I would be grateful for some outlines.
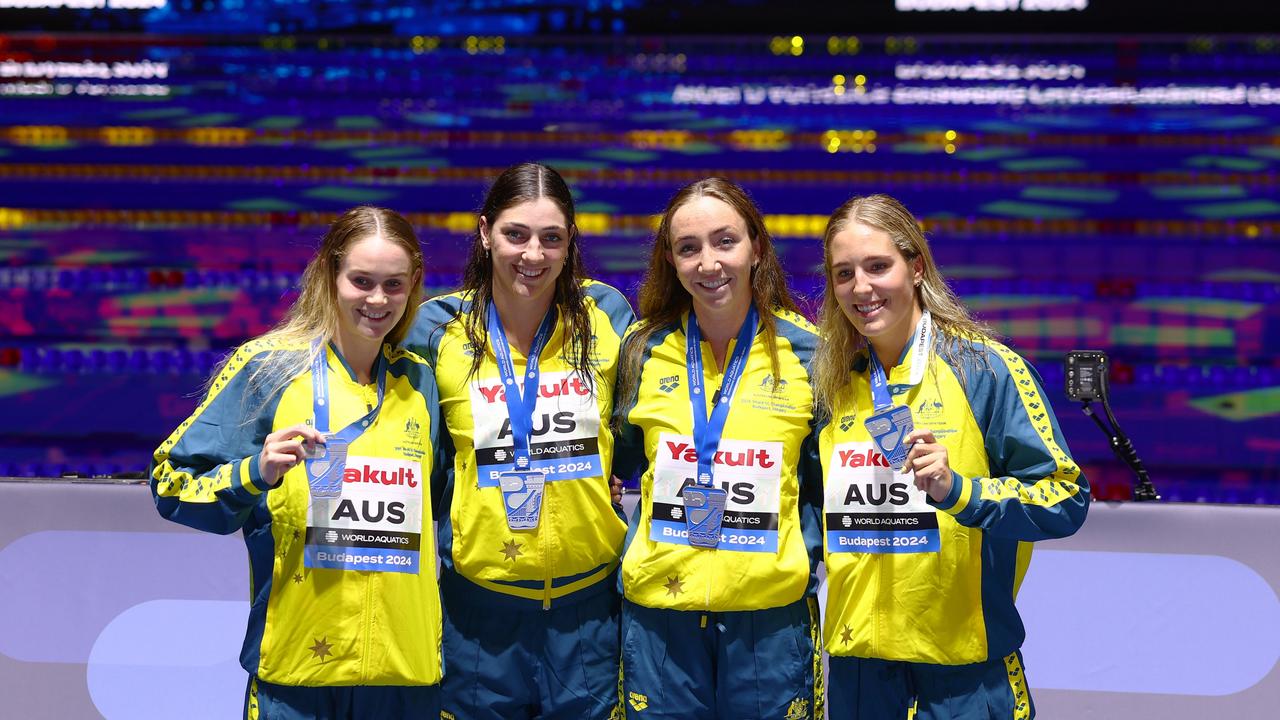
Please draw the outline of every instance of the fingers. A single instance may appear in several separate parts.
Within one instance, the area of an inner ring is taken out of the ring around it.
[[[933,433],[929,428],[921,427],[917,427],[903,439],[904,444],[910,444],[918,442],[922,442],[932,444],[937,442]]]
[[[903,439],[903,443],[910,447],[901,472],[911,472],[920,468],[916,463],[919,459],[939,450],[946,450],[938,445],[935,437],[930,429],[921,427],[915,429]]]
[[[307,442],[314,444],[323,444],[324,440],[324,435],[310,425],[304,424],[298,424],[275,431],[266,436],[264,442],[264,446],[275,441],[282,441],[292,439],[300,436]]]
[[[265,482],[274,487],[285,473],[303,461],[306,456],[304,445],[324,444],[324,435],[313,427],[303,424],[298,424],[269,433],[264,440],[263,448],[259,456],[259,472]]]
[[[918,489],[926,491],[939,489],[939,483],[949,484],[951,476],[948,453],[946,447],[933,441],[933,434],[927,430],[921,436],[913,438],[914,443],[909,452],[901,472],[909,472],[914,474],[913,482]],[[916,431],[907,437],[916,436]]]

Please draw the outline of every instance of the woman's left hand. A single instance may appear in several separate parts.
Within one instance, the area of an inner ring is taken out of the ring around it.
[[[946,498],[951,491],[953,478],[946,447],[938,443],[932,431],[927,428],[915,428],[904,440],[910,447],[902,472],[914,472],[914,483],[917,488],[926,492],[933,501],[940,502]]]

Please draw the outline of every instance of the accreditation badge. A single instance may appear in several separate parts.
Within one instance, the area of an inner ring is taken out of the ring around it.
[[[685,487],[682,492],[689,544],[697,547],[716,548],[720,541],[727,494],[722,488],[695,484]]]
[[[422,539],[425,477],[420,462],[406,458],[390,458],[358,455],[358,451],[345,459],[344,486],[339,497],[312,497],[308,506],[303,565],[308,568],[352,571],[418,573]]]
[[[695,527],[715,515],[719,524],[718,551],[774,553],[778,552],[778,527],[781,497],[781,475],[783,467],[783,442],[723,439],[713,461],[714,496],[698,493],[695,499],[687,492],[701,486],[695,481],[698,475],[697,458],[692,437],[662,432],[653,466],[649,536],[652,541],[680,545],[696,545],[688,538]],[[690,504],[690,498],[695,502],[708,501],[696,506]]]
[[[513,469],[500,473],[499,480],[508,526],[513,531],[537,529],[539,523],[546,479],[546,475],[542,471]]]
[[[879,449],[879,443],[870,441],[854,441],[835,444],[824,466],[824,508],[826,532],[826,548],[829,553],[849,552],[878,554],[937,552],[941,546],[937,511],[928,504],[926,494],[914,486],[913,477],[900,471]]]
[[[579,375],[572,373],[542,372],[535,409],[531,421],[531,435],[529,439],[530,468],[543,471],[547,482],[599,478],[605,474],[599,443],[601,428],[599,408],[589,386]],[[505,388],[499,379],[489,378],[473,382],[469,387],[477,479],[480,487],[498,487],[500,474],[516,468],[512,427],[508,413],[504,411]]]

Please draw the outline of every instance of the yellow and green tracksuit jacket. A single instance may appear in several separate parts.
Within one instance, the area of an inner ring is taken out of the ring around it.
[[[307,353],[309,348],[260,338],[239,348],[218,375],[200,405],[155,452],[150,469],[151,490],[160,515],[193,528],[223,534],[241,530],[248,548],[251,574],[251,608],[240,662],[251,675],[279,685],[306,686],[388,685],[419,686],[440,683],[442,623],[432,526],[431,495],[433,476],[444,475],[437,465],[438,397],[428,366],[417,355],[385,345],[377,367],[386,369],[384,404],[371,425],[350,445],[339,498],[313,498],[303,463],[289,470],[274,489],[265,485],[257,459],[267,433],[313,420],[312,377],[309,369],[272,396],[249,376],[270,352]],[[340,429],[364,417],[376,403],[376,385],[360,385],[343,358],[330,345],[326,350],[331,429]]]
[[[802,501],[802,493],[821,489],[816,467],[801,467],[802,446],[812,442],[812,392],[808,365],[817,341],[816,328],[797,314],[775,310],[780,375],[775,378],[764,335],[757,330],[713,463],[714,481],[727,492],[720,545],[712,550],[688,545],[681,490],[697,473],[686,356],[687,313],[679,323],[655,332],[644,349],[636,396],[618,404],[619,452],[615,473],[625,478],[641,474],[641,499],[630,523],[620,582],[627,600],[652,608],[707,611],[744,611],[786,606],[812,591],[821,531],[810,502]],[[723,369],[717,367],[709,343],[703,343],[705,397],[708,403],[723,380]],[[733,353],[734,339],[725,357]]]
[[[540,389],[534,413],[530,447],[534,468],[548,472],[540,518],[536,529],[512,531],[508,525],[497,474],[512,467],[512,441],[508,412],[490,337],[478,373],[469,375],[475,349],[466,341],[464,319],[472,310],[471,298],[456,292],[424,302],[405,345],[422,353],[434,369],[441,393],[441,411],[453,446],[452,477],[441,499],[439,533],[445,591],[479,601],[523,608],[547,608],[576,601],[611,587],[625,533],[625,521],[612,503],[609,484],[615,444],[607,423],[613,409],[613,392],[621,338],[635,316],[623,294],[607,285],[589,280],[582,285],[594,335],[594,377],[587,379],[574,372],[563,356],[566,349],[565,323],[559,320],[539,359]],[[515,348],[510,349],[516,377],[522,376],[528,359]]]
[[[1085,520],[1089,499],[1088,484],[1071,457],[1035,370],[1021,357],[994,341],[957,340],[943,335],[927,357],[929,363],[918,385],[910,385],[911,358],[906,355],[888,374],[893,405],[910,407],[915,428],[928,428],[947,449],[954,480],[951,494],[938,504],[913,486],[913,478],[892,468],[874,446],[863,421],[874,411],[865,350],[855,358],[848,393],[829,418],[819,422],[817,447],[825,478],[824,534],[828,589],[824,626],[825,646],[832,655],[950,665],[966,664],[1007,656],[1020,646],[1026,634],[1013,601],[1030,560],[1033,541],[1072,535]],[[936,353],[938,342],[964,344],[985,361],[951,366]]]

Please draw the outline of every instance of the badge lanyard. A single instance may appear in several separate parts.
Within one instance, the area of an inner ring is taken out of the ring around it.
[[[520,470],[528,470],[531,465],[529,442],[532,434],[533,416],[539,389],[539,357],[554,329],[556,322],[556,309],[553,305],[546,314],[533,340],[527,358],[523,392],[518,388],[507,339],[495,304],[490,300],[488,308],[488,330],[494,346],[496,362],[504,388],[504,394],[512,432],[515,467]]]
[[[912,343],[909,350],[911,358],[910,386],[918,385],[922,380],[932,339],[931,314],[925,310],[912,337]],[[870,381],[873,403],[877,411],[890,407],[892,402],[886,373],[873,348],[869,347]]]
[[[712,487],[712,461],[721,439],[730,409],[730,403],[743,374],[757,328],[758,314],[753,303],[737,335],[736,344],[725,370],[724,379],[709,418],[703,396],[703,365],[701,349],[701,335],[694,312],[690,311],[686,336],[689,383],[689,396],[692,408],[695,446],[698,458],[696,483],[704,487]]]
[[[384,357],[380,351],[372,369],[377,378],[377,404],[363,416],[335,433],[329,433],[329,419],[330,397],[328,391],[328,375],[327,352],[316,339],[312,344],[312,375],[314,428],[325,436],[324,452],[320,457],[306,460],[307,475],[315,497],[336,497],[340,494],[347,449],[376,419],[380,411],[385,394],[386,376]]]

